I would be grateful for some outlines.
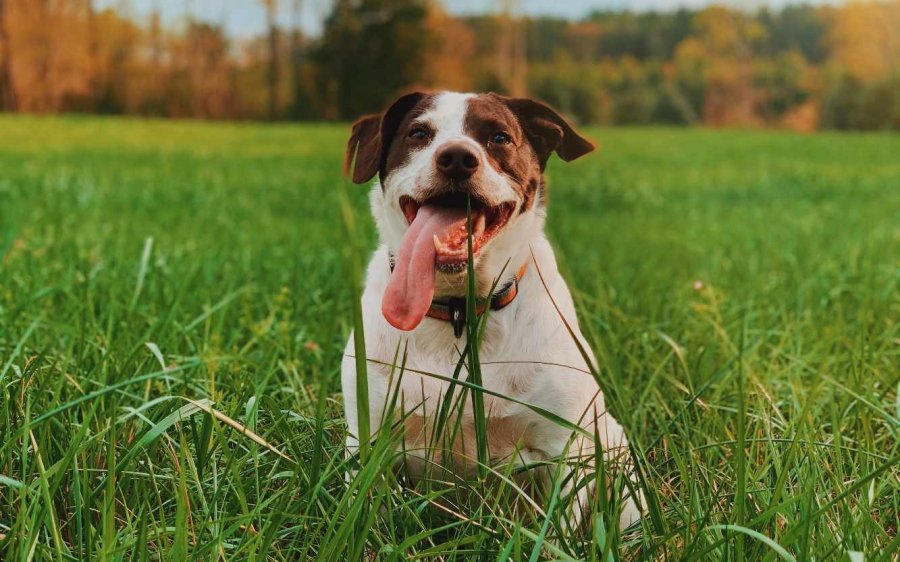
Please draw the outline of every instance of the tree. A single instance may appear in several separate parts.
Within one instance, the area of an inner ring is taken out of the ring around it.
[[[761,54],[771,57],[790,51],[799,51],[807,61],[814,63],[821,63],[826,59],[828,52],[825,39],[827,30],[824,19],[821,14],[821,10],[809,5],[786,6],[781,12],[774,14],[767,11],[761,12],[757,19],[768,29],[768,36],[765,41]]]
[[[202,117],[221,118],[229,116],[231,92],[228,73],[228,41],[222,28],[207,23],[191,22],[188,29],[188,43],[191,47],[192,71],[191,95],[193,102],[193,116]]]
[[[521,19],[515,15],[516,0],[499,0],[500,11],[499,18],[499,28],[500,32],[497,44],[497,50],[495,55],[497,59],[497,75],[505,93],[517,97],[526,96],[526,80],[527,66],[525,40],[522,35],[522,26]]]
[[[93,18],[91,26],[93,38],[90,49],[95,53],[89,56],[93,69],[93,95],[96,100],[97,111],[104,113],[119,113],[133,111],[141,106],[134,98],[146,96],[145,85],[134,80],[134,72],[136,65],[136,54],[140,49],[141,30],[129,20],[122,18],[115,10],[107,9],[97,13]]]
[[[587,61],[596,60],[604,56],[602,39],[604,34],[604,29],[597,21],[586,21],[572,24],[568,26],[564,35],[564,43],[566,50],[576,61]]]
[[[336,0],[333,10],[326,20],[323,36],[312,55],[318,69],[317,85],[321,98],[329,103],[324,116],[328,118],[351,119],[363,114],[380,110],[402,90],[420,82],[424,76],[424,58],[429,42],[426,23],[427,7],[425,0]]]
[[[864,82],[872,80],[887,73],[900,69],[900,8],[900,1],[895,0],[891,2],[854,2],[835,10],[832,15],[828,41],[834,60],[854,77]]]
[[[431,39],[427,47],[427,55],[424,60],[425,66],[422,80],[427,86],[438,89],[446,89],[460,91],[469,91],[473,85],[472,59],[476,54],[474,32],[463,22],[451,16],[435,3],[429,7],[426,23],[428,35]]]
[[[760,111],[770,121],[775,122],[784,114],[792,108],[805,102],[810,93],[811,72],[808,64],[801,51],[797,50],[792,50],[781,53],[770,59],[758,61],[756,65],[755,80],[760,89],[764,90],[764,106]]]
[[[742,125],[753,124],[758,120],[755,110],[757,95],[754,85],[753,74],[754,49],[765,35],[765,29],[756,21],[741,13],[722,7],[714,6],[697,13],[693,21],[694,33],[680,44],[676,50],[675,67],[689,69],[695,80],[698,72],[702,73],[702,80],[705,85],[702,115],[705,123],[713,125]]]
[[[267,77],[268,91],[268,118],[274,120],[278,114],[279,103],[278,93],[279,87],[279,43],[277,23],[277,0],[262,0],[266,10],[268,33],[268,73]]]
[[[4,50],[3,67],[0,72],[6,73],[4,83],[13,85],[4,95],[7,102],[14,96],[13,104],[17,110],[40,112],[54,112],[62,110],[70,100],[82,98],[90,93],[90,63],[86,46],[86,19],[80,2],[35,2],[20,0],[4,0],[2,8],[2,22]]]
[[[302,114],[305,100],[303,69],[304,65],[304,50],[305,46],[303,41],[302,22],[303,0],[293,0],[292,9],[292,25],[290,46],[291,58],[291,70],[293,82],[293,96],[291,114],[292,117]]]
[[[11,68],[12,64],[12,50],[7,29],[8,22],[7,11],[7,0],[0,0],[0,107],[8,111],[15,111],[17,108],[17,103]]]
[[[559,52],[559,47],[571,23],[561,18],[544,16],[535,18],[530,18],[523,21],[526,44],[526,56],[530,62],[552,60]]]

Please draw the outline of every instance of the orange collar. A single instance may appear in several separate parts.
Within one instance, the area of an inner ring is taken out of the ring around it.
[[[439,320],[450,322],[453,327],[455,338],[461,337],[466,323],[466,297],[452,297],[444,301],[432,301],[426,316]],[[476,315],[481,317],[487,309],[494,310],[500,310],[511,304],[518,294],[519,283],[525,274],[527,267],[527,261],[519,269],[514,278],[501,289],[493,293],[489,301],[485,299],[478,299],[476,303]],[[394,265],[393,256],[390,256],[390,266],[393,271]]]
[[[461,337],[466,321],[466,297],[452,297],[445,302],[433,301],[426,315],[432,318],[450,322],[453,326],[455,338]],[[493,294],[488,303],[486,299],[479,299],[476,303],[476,315],[481,316],[488,307],[492,310],[499,310],[509,305],[517,296],[519,283],[527,270],[527,262],[519,268],[514,279],[508,283],[501,289]]]

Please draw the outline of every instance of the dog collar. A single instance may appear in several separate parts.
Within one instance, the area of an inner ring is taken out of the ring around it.
[[[425,316],[451,323],[456,338],[461,337],[466,321],[466,297],[452,297],[446,300],[433,300]],[[518,294],[519,283],[527,270],[527,262],[518,269],[514,278],[493,294],[490,299],[477,299],[476,306],[476,315],[481,316],[487,309],[494,310],[500,310],[511,304]],[[389,255],[391,272],[394,268],[394,255]]]

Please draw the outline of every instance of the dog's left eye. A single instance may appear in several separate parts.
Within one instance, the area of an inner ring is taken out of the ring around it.
[[[422,127],[416,127],[409,131],[408,138],[415,140],[427,140],[430,136],[428,131]]]
[[[490,142],[493,144],[501,145],[505,145],[511,143],[512,141],[511,137],[507,134],[503,132],[497,132],[492,135]]]

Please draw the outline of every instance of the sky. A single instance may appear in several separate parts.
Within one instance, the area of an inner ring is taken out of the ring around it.
[[[187,12],[194,14],[197,18],[224,25],[231,36],[248,37],[261,33],[266,27],[265,13],[259,0],[99,0],[96,4],[100,7],[113,6],[125,10],[135,17],[143,18],[157,6],[166,22],[173,24],[183,20]],[[714,3],[751,10],[765,6],[776,8],[799,1],[794,0],[524,0],[517,0],[518,10],[527,15],[552,15],[576,19],[594,10],[674,10],[680,7],[700,7]],[[292,7],[298,1],[302,6],[300,26],[308,32],[315,35],[321,31],[321,24],[329,10],[332,0],[277,0],[279,7],[279,22],[287,27],[293,24]],[[459,15],[484,13],[496,10],[503,0],[443,0],[442,4],[449,12]],[[820,4],[841,2],[843,0],[806,0],[802,3]]]

